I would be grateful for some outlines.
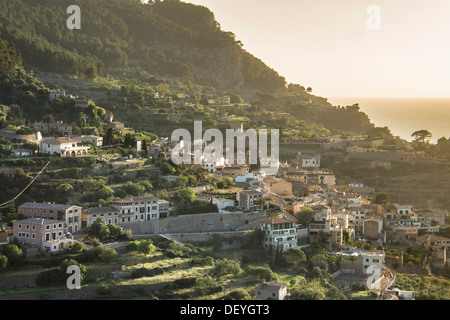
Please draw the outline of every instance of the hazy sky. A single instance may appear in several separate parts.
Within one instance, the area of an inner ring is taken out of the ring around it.
[[[450,0],[444,0],[270,0],[185,0],[189,2],[206,6],[214,13],[223,30],[235,33],[237,39],[242,41],[245,49],[259,58],[286,78],[287,81],[312,87],[315,94],[326,97],[450,97]],[[366,11],[371,4],[380,7],[380,30],[372,30],[367,27],[367,20],[374,15]]]

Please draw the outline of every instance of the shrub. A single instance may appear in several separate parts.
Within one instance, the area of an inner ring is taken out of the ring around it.
[[[92,246],[97,247],[99,247],[101,244],[100,240],[95,238],[91,241]]]
[[[144,268],[140,268],[132,271],[131,277],[134,279],[138,278],[147,277],[151,277],[165,273],[163,272],[165,271],[161,268],[157,267],[157,268],[150,269]]]
[[[173,282],[174,287],[179,288],[189,288],[195,285],[197,281],[197,278],[193,277],[188,278],[178,279]]]
[[[278,278],[276,274],[268,267],[256,267],[250,266],[246,269],[246,273],[254,276],[260,280],[270,281],[277,280]]]
[[[4,255],[0,255],[0,272],[4,270],[7,267],[8,263],[8,258]]]
[[[214,266],[214,258],[210,256],[206,256],[208,257],[200,258],[194,258],[191,260],[191,264],[195,265],[210,266]]]
[[[36,278],[35,282],[37,286],[56,286],[65,284],[69,276],[67,273],[67,268],[72,265],[77,265],[80,269],[81,272],[80,277],[81,281],[85,279],[86,270],[85,266],[76,261],[72,259],[65,259],[61,264],[59,268],[46,271],[40,273]]]
[[[127,246],[127,250],[130,252],[134,251],[138,251],[139,245],[139,241],[130,241]]]
[[[111,293],[111,289],[108,284],[101,284],[97,290],[97,293],[100,295],[106,295]]]
[[[246,291],[242,289],[238,289],[222,297],[223,300],[247,300],[251,298],[251,295]]]
[[[19,264],[23,259],[23,252],[17,245],[13,244],[5,244],[1,249],[1,253],[5,256],[6,256],[9,262],[12,266]]]
[[[213,274],[217,276],[232,274],[235,275],[241,274],[242,270],[240,266],[240,262],[238,260],[228,259],[222,259],[218,261],[217,260],[215,268],[213,270]]]
[[[138,248],[138,252],[141,253],[145,254],[149,254],[157,249],[156,248],[150,239],[146,239],[148,240],[144,240],[140,241]]]
[[[99,259],[104,262],[112,262],[117,255],[117,253],[114,249],[110,248],[102,248],[102,249],[99,255]]]
[[[74,242],[70,247],[70,253],[80,253],[86,250],[86,247],[80,242]]]

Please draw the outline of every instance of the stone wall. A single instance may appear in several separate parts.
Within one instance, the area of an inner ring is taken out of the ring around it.
[[[264,213],[258,212],[250,212],[246,213],[234,213],[226,214],[212,213],[200,214],[182,215],[175,217],[169,217],[164,219],[149,221],[121,223],[120,226],[125,229],[131,229],[133,234],[137,235],[144,234],[153,234],[160,233],[164,234],[171,233],[191,233],[225,231],[234,231],[239,228],[250,224],[254,221],[264,217]]]
[[[219,235],[223,240],[221,250],[233,249],[234,248],[240,248],[242,244],[240,240],[244,235],[246,231],[236,231],[234,232],[218,232],[196,233],[184,233],[170,234],[166,234],[167,237],[171,239],[182,243],[185,242],[205,242],[213,239],[214,235]]]

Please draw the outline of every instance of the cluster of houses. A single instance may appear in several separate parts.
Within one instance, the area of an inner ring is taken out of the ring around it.
[[[43,121],[36,121],[32,124],[36,129],[35,134],[22,135],[18,135],[14,130],[0,129],[0,136],[13,142],[20,141],[32,142],[39,146],[38,150],[32,150],[17,143],[11,148],[11,156],[17,158],[34,156],[37,153],[49,155],[58,155],[64,157],[73,157],[87,155],[91,146],[85,144],[88,141],[97,147],[103,146],[103,137],[94,134],[86,135],[74,135],[72,125],[61,121],[56,121],[52,123],[48,123]],[[86,108],[94,102],[86,97],[82,98],[68,94],[63,90],[53,90],[49,92],[49,100],[51,101],[57,98],[62,97],[69,101],[74,101],[76,107]],[[133,132],[133,129],[125,128],[124,123],[114,120],[114,115],[111,111],[107,111],[103,118],[113,130],[127,130]]]
[[[16,238],[26,250],[29,256],[37,252],[56,252],[68,247],[74,242],[74,234],[91,225],[99,218],[103,218],[106,224],[112,224],[120,226],[128,222],[137,222],[155,220],[168,217],[170,214],[168,201],[159,199],[151,196],[130,198],[113,201],[109,206],[101,207],[83,208],[76,205],[66,204],[26,202],[18,207],[18,212],[26,217],[22,220],[14,221],[12,230],[8,230],[9,238],[3,242]]]
[[[345,242],[358,240],[376,243],[380,246],[390,243],[414,242],[424,248],[432,248],[434,266],[444,266],[447,262],[446,252],[450,239],[431,234],[439,231],[445,224],[446,213],[440,210],[415,209],[412,205],[394,204],[383,205],[372,203],[374,196],[373,189],[357,183],[353,183],[346,186],[361,192],[347,192],[340,186],[335,184],[335,175],[329,170],[320,168],[320,155],[300,155],[289,164],[282,164],[277,175],[269,176],[259,172],[250,172],[246,166],[225,166],[220,170],[221,176],[231,176],[242,191],[237,192],[235,201],[228,199],[212,199],[222,214],[250,211],[272,211],[279,212],[278,216],[260,222],[259,228],[264,234],[263,247],[268,250],[296,248],[303,248],[306,243],[325,240],[325,245],[331,250],[341,250],[346,247]],[[359,259],[380,264],[384,263],[384,253],[375,251],[358,252]],[[309,222],[304,225],[298,223],[299,217],[306,212],[305,208],[309,209],[311,216]],[[361,263],[361,270],[366,270],[368,264]]]

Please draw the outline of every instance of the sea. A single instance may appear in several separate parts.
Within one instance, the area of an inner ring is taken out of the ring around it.
[[[412,133],[418,130],[427,129],[432,135],[430,142],[435,144],[439,138],[443,137],[450,138],[450,98],[380,98],[354,97],[344,98],[340,97],[338,98],[328,98],[328,101],[335,106],[343,106],[352,105],[358,103],[360,107],[360,111],[365,112],[376,126],[383,127],[387,126],[391,130],[392,134],[408,141],[414,140]]]

